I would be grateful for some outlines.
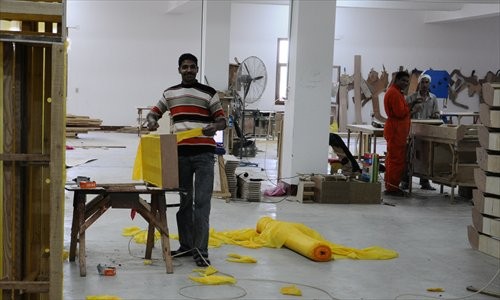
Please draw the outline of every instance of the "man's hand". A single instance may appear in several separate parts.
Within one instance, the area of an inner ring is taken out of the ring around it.
[[[149,131],[156,131],[159,126],[158,122],[159,116],[157,113],[153,112],[149,112],[146,117],[147,123],[147,127]]]
[[[215,123],[211,123],[202,129],[202,131],[203,135],[208,136],[214,136],[217,130],[217,127]]]
[[[202,131],[203,135],[208,136],[214,136],[217,130],[224,130],[226,127],[226,122],[225,118],[220,118],[214,123],[212,123],[203,128]]]

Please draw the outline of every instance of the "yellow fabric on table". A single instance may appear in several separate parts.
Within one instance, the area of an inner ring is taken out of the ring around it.
[[[156,186],[162,186],[162,174],[161,170],[162,166],[160,139],[160,135],[156,134],[149,134],[141,137],[136,154],[136,157],[134,163],[132,175],[132,179],[140,181],[144,180]],[[203,135],[202,128],[197,128],[176,133],[176,139],[177,143],[185,139]],[[145,177],[146,173],[147,180]]]
[[[197,128],[180,132],[174,133],[176,134],[177,142],[179,142],[185,139],[194,137],[201,136],[203,135],[201,126],[200,128]]]
[[[161,157],[160,136],[155,134],[150,134],[141,137],[138,147],[134,164],[132,176],[132,180],[143,180],[145,171],[149,174],[148,182],[152,183],[156,186],[162,186],[161,168],[162,164],[161,161]],[[143,158],[143,148],[148,150],[147,160]]]

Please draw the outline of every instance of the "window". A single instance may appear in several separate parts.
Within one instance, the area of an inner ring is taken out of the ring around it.
[[[287,92],[288,58],[288,52],[289,44],[288,39],[284,38],[279,38],[278,41],[277,53],[276,84],[276,93],[275,97],[277,101],[286,100],[287,98]]]

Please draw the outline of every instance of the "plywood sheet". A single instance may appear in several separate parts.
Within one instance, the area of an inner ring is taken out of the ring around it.
[[[476,156],[479,167],[483,170],[489,172],[495,173],[499,173],[500,175],[500,155],[498,154],[488,153],[486,149],[479,147],[480,148],[476,148]]]
[[[484,126],[480,126],[478,130],[479,135],[479,139],[480,145],[484,148],[488,150],[496,151],[500,151],[500,132],[491,132]]]
[[[480,120],[483,125],[487,127],[494,128],[500,128],[500,108],[498,109],[491,107],[484,103],[480,103]]]
[[[479,251],[497,258],[500,258],[500,240],[496,239],[480,233],[472,226],[468,225],[468,236],[469,242],[472,248]]]
[[[488,176],[484,171],[477,167],[474,171],[474,177],[477,188],[486,193],[492,194],[500,196],[500,177],[496,176]]]
[[[485,103],[489,105],[491,107],[496,107],[500,108],[500,83],[484,83],[482,87],[483,96]]]
[[[473,197],[474,207],[481,213],[500,218],[500,197],[496,198],[491,195],[486,195],[481,191],[477,189],[473,189]]]
[[[500,238],[500,218],[496,218],[491,216],[482,215],[476,208],[472,208],[472,219],[475,229],[482,233],[489,235],[496,238]]]

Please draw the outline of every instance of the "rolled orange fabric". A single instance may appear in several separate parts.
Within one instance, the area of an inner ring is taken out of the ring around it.
[[[257,224],[257,232],[266,236],[272,236],[272,238],[276,243],[271,246],[278,247],[284,246],[312,260],[321,262],[330,261],[332,258],[332,254],[330,246],[326,243],[309,236],[305,234],[297,228],[296,224],[287,222],[277,221],[269,217],[261,217]]]

